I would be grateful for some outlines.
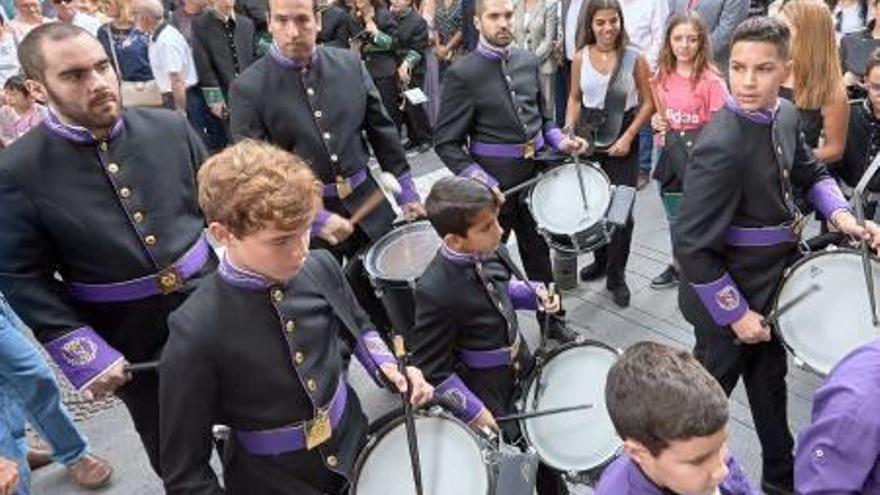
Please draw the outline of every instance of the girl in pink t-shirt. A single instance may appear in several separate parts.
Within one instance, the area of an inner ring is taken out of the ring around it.
[[[698,13],[691,11],[674,15],[669,21],[658,61],[658,67],[652,86],[657,113],[651,118],[660,155],[654,174],[660,185],[661,194],[668,222],[672,225],[676,218],[681,197],[685,168],[699,131],[723,104],[728,93],[726,86],[713,64],[707,29]],[[652,288],[675,287],[678,281],[678,271],[675,261],[666,270],[651,281]]]

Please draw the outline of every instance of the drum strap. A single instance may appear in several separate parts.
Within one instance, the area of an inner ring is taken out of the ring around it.
[[[494,284],[485,274],[481,262],[475,262],[475,270],[482,286],[496,308],[505,320],[507,329],[507,342],[512,345],[515,341],[518,333],[518,327],[515,315],[512,311],[506,311],[503,302],[499,296]]]
[[[324,297],[330,305],[333,312],[341,321],[353,338],[355,343],[359,341],[360,337],[360,330],[357,325],[353,314],[350,307],[344,304],[340,297],[342,292],[338,289],[334,290],[326,283],[328,276],[323,273],[312,273],[309,264],[305,264],[302,269],[302,273],[311,279],[319,289]],[[314,256],[320,261],[319,265],[329,274],[330,270],[326,263],[335,262],[328,253],[320,251],[312,251],[310,256]]]

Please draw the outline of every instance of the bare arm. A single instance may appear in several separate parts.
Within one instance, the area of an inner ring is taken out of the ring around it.
[[[654,99],[650,84],[650,77],[648,63],[644,56],[639,55],[634,66],[636,87],[639,93],[640,106],[638,112],[630,125],[624,133],[632,140],[638,135],[640,129],[649,121],[651,116],[654,112]]]
[[[565,128],[573,130],[580,117],[582,103],[582,90],[580,84],[581,71],[582,69],[583,51],[589,49],[587,46],[582,49],[577,51],[572,61],[570,87],[565,119]]]
[[[844,88],[840,87],[835,93],[833,100],[827,105],[822,108],[823,126],[825,138],[823,144],[814,150],[814,154],[819,161],[827,164],[836,162],[843,157],[846,143],[850,109],[847,100],[847,96]]]

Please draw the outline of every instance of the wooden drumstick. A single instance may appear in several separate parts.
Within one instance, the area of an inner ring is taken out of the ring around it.
[[[395,195],[400,193],[402,189],[400,184],[396,177],[391,174],[386,172],[382,172],[379,177],[378,183],[379,189],[375,190],[367,199],[352,215],[348,220],[354,227],[361,222],[381,204],[386,200],[385,191]]]

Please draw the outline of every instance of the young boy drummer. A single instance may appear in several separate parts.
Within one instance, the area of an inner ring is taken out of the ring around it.
[[[607,377],[605,393],[608,411],[617,432],[624,441],[624,453],[604,471],[595,493],[600,495],[756,495],[746,476],[727,449],[728,402],[724,392],[717,382],[689,353],[651,342],[641,342],[630,347],[612,367]]]
[[[223,493],[209,464],[212,450],[212,424],[225,424],[231,428],[230,445],[224,471],[226,494],[341,494],[365,439],[367,423],[357,398],[344,379],[342,338],[350,343],[356,357],[376,380],[383,375],[403,391],[407,380],[397,371],[396,362],[359,306],[334,258],[325,251],[308,252],[311,223],[320,207],[320,188],[308,166],[291,154],[264,143],[246,140],[210,158],[198,172],[199,200],[212,234],[226,249],[218,270],[169,318],[170,338],[159,363],[162,477],[168,494]],[[430,399],[433,391],[416,368],[406,370],[413,385],[412,402],[420,404]]]
[[[512,279],[509,255],[501,243],[502,229],[498,222],[499,202],[497,195],[479,181],[463,177],[446,177],[435,183],[425,203],[429,220],[443,240],[440,249],[417,282],[415,293],[416,310],[415,325],[408,340],[414,365],[423,370],[443,402],[454,407],[453,413],[460,419],[474,426],[498,429],[493,417],[515,412],[517,384],[526,377],[533,364],[533,359],[519,331],[516,310],[541,310],[551,314],[560,310],[559,296],[549,296],[544,284]],[[566,493],[561,477],[542,466],[538,472],[538,494]],[[506,437],[515,439],[519,436],[512,424],[505,424]]]
[[[825,166],[817,161],[799,131],[795,106],[777,97],[779,88],[791,68],[788,58],[789,32],[778,20],[757,17],[744,21],[733,34],[729,72],[731,97],[704,129],[694,150],[685,180],[682,205],[673,234],[675,257],[680,260],[685,281],[679,285],[679,305],[686,319],[694,326],[696,338],[695,355],[729,395],[742,375],[761,445],[763,461],[762,488],[770,495],[793,492],[792,437],[787,424],[785,378],[787,367],[784,347],[763,322],[787,266],[797,257],[802,216],[792,201],[792,182],[808,191],[811,202],[839,231],[860,238],[868,238],[875,247],[880,239],[877,226],[870,222],[860,228]]]

